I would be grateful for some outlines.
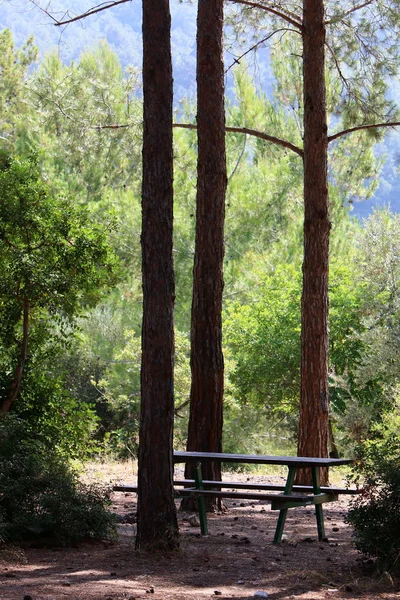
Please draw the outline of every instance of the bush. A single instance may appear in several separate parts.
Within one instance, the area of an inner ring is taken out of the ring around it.
[[[400,572],[400,437],[392,433],[387,439],[370,441],[366,443],[356,467],[355,477],[364,479],[363,494],[353,501],[347,520],[354,528],[355,546],[364,554],[377,559],[377,566],[380,571],[389,571]]]
[[[0,419],[0,537],[6,541],[18,541],[39,537],[61,545],[71,545],[87,539],[103,539],[115,533],[115,519],[113,514],[107,510],[110,500],[108,492],[99,486],[81,484],[77,475],[72,469],[54,450],[49,448],[40,440],[34,440],[27,435],[26,426],[22,421],[10,416]]]

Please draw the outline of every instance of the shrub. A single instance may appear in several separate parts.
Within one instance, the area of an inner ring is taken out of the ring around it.
[[[387,439],[370,441],[366,443],[356,467],[355,477],[364,479],[363,494],[354,500],[348,515],[348,521],[354,528],[355,545],[364,555],[377,558],[377,566],[380,571],[393,571],[400,572],[400,437],[392,433]]]
[[[106,509],[110,502],[109,493],[102,487],[80,483],[77,475],[68,464],[52,449],[48,447],[40,440],[34,440],[27,435],[26,426],[22,421],[10,416],[0,419],[0,536],[6,541],[18,541],[37,537],[44,538],[60,545],[71,545],[87,539],[103,539],[115,533],[115,524],[114,515]]]

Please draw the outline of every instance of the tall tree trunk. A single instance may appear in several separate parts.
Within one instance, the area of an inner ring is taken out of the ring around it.
[[[4,414],[8,413],[18,396],[20,390],[24,368],[28,352],[29,330],[29,323],[30,303],[28,298],[26,295],[23,300],[23,312],[22,335],[20,354],[8,396],[4,400],[1,405],[0,412]]]
[[[173,328],[174,282],[172,250],[173,216],[172,94],[173,90],[170,39],[170,27],[171,21],[168,0],[143,0],[143,82],[144,106],[142,208],[142,257],[143,303],[140,435],[138,482],[138,524],[136,547],[142,549],[174,550],[179,547],[179,536],[173,490],[173,353],[174,339]]]
[[[298,450],[299,455],[324,457],[328,456],[328,289],[329,243],[330,224],[328,210],[327,159],[327,131],[324,44],[325,40],[324,7],[324,0],[303,0],[303,50],[304,104],[304,247],[301,342],[301,373],[300,416]],[[307,473],[302,473],[300,482],[309,482],[311,475]],[[326,483],[327,473],[323,473],[323,478]]]
[[[218,452],[222,451],[223,393],[224,370],[222,348],[222,316],[225,199],[227,180],[225,146],[224,74],[222,43],[223,35],[223,0],[199,0],[197,23],[197,124],[198,146],[196,231],[191,328],[191,363],[192,379],[187,450]],[[203,474],[205,479],[221,480],[221,465],[209,463],[204,466]],[[186,465],[186,476],[191,476],[190,465]]]

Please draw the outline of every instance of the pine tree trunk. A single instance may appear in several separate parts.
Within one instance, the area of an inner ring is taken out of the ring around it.
[[[136,546],[141,549],[173,550],[179,548],[179,536],[173,490],[173,352],[174,340],[173,327],[174,281],[172,253],[173,212],[172,96],[172,74],[170,40],[170,14],[168,0],[143,0],[143,82],[144,106],[142,208],[142,257],[143,303],[140,434],[138,484],[138,524]]]
[[[222,451],[223,398],[224,370],[222,348],[222,316],[225,198],[227,183],[225,145],[224,78],[222,45],[223,25],[223,0],[199,0],[197,24],[197,124],[198,144],[196,232],[191,327],[191,363],[192,379],[187,450],[218,452]],[[221,465],[207,463],[204,467],[203,475],[205,479],[221,480]],[[186,476],[191,477],[190,465],[186,465]],[[216,507],[216,502],[210,501],[209,508]]]
[[[302,300],[301,371],[300,414],[298,449],[298,455],[324,457],[328,456],[328,283],[330,223],[328,209],[327,159],[327,132],[324,43],[325,39],[324,6],[323,0],[303,0],[303,65],[304,87],[304,205],[305,214],[304,233],[303,291]],[[300,482],[309,483],[311,475],[307,473],[302,473]],[[326,483],[327,473],[323,473],[323,478]]]

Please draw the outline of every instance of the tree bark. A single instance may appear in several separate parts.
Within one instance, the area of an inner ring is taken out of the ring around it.
[[[179,536],[173,490],[173,360],[174,338],[173,328],[174,282],[172,250],[173,216],[172,94],[173,90],[170,39],[170,29],[171,21],[168,0],[143,0],[143,83],[144,105],[142,208],[142,260],[143,306],[141,383],[141,400],[138,484],[138,524],[136,547],[142,549],[173,550],[179,548]]]
[[[223,400],[224,367],[222,349],[222,316],[225,198],[227,181],[225,145],[224,75],[222,40],[223,36],[223,0],[199,0],[197,23],[197,124],[198,146],[196,230],[193,291],[191,321],[191,366],[192,378],[187,450],[218,452],[222,451]],[[221,464],[206,463],[203,474],[205,479],[221,480]],[[187,464],[185,474],[191,477],[191,467]],[[216,500],[209,502],[209,509],[216,506]]]
[[[324,8],[324,0],[304,0],[303,5],[304,145],[304,244],[301,343],[301,370],[300,415],[298,447],[298,455],[328,457],[328,284],[330,223],[329,218],[327,171],[327,153],[328,143],[327,130],[324,45],[325,39]],[[299,482],[310,483],[311,474],[302,472]],[[327,479],[326,471],[322,478],[325,484]]]
[[[18,396],[20,390],[24,368],[28,353],[29,329],[29,323],[30,303],[28,297],[25,296],[23,300],[23,312],[22,333],[21,348],[20,355],[8,396],[5,399],[1,405],[0,409],[0,413],[4,414],[8,413]]]

